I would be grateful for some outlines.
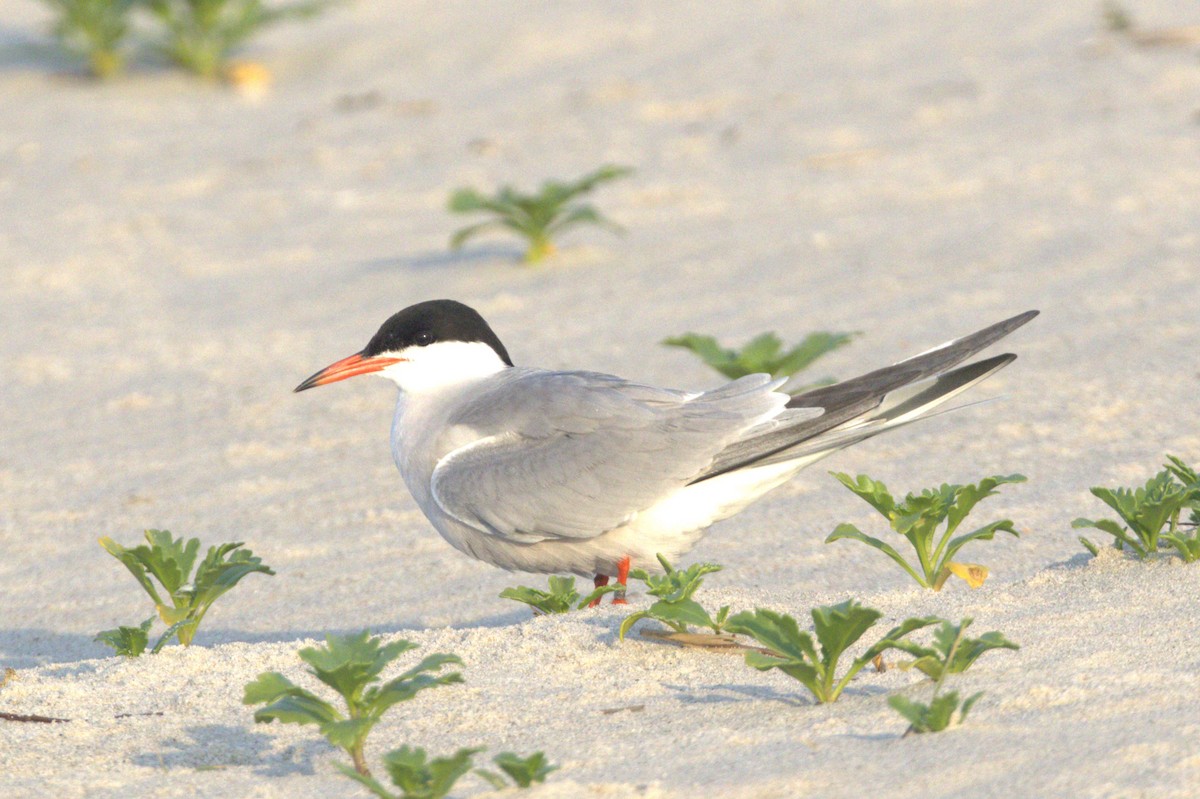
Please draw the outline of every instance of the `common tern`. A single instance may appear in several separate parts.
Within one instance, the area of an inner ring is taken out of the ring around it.
[[[655,569],[658,553],[672,561],[690,550],[709,526],[738,512],[813,462],[855,443],[916,420],[1016,359],[1012,353],[958,365],[1032,319],[1039,312],[1029,311],[860,377],[791,396],[779,390],[787,380],[752,374],[708,391],[689,392],[644,385],[606,374],[515,366],[497,335],[474,309],[453,300],[433,300],[410,306],[390,317],[362,350],[317,372],[295,388],[297,392],[364,374],[378,374],[400,388],[390,435],[394,460],[412,496],[442,537],[466,554],[504,569],[543,573],[575,573],[605,586],[611,576],[624,586],[631,561]]]

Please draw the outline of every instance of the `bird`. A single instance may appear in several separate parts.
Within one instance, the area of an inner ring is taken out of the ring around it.
[[[392,381],[400,389],[390,431],[393,459],[411,495],[438,533],[454,548],[484,562],[512,571],[591,577],[597,589],[616,577],[620,604],[632,563],[657,572],[660,556],[670,562],[689,552],[712,523],[731,517],[817,460],[868,438],[911,423],[1014,361],[1012,352],[959,365],[1034,318],[1039,311],[1028,311],[859,377],[791,395],[781,390],[787,379],[756,373],[703,392],[660,388],[598,372],[515,366],[502,342],[480,313],[462,302],[439,298],[410,305],[386,320],[363,349],[316,372],[294,388],[298,392],[371,373]]]

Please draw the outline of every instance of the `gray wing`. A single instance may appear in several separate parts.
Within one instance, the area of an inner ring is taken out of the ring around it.
[[[782,383],[760,374],[746,377],[709,392],[689,394],[634,384],[613,377],[585,372],[551,372],[518,368],[505,369],[494,386],[474,398],[450,419],[451,425],[465,425],[481,438],[442,457],[431,475],[432,496],[445,512],[476,529],[514,541],[530,542],[552,538],[589,538],[618,527],[704,471],[718,452],[749,429],[765,424],[782,411],[789,397],[774,390]]]

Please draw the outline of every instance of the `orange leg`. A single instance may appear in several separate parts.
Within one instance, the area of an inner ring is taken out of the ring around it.
[[[594,578],[594,587],[599,588],[607,585],[609,581],[609,576],[598,574]],[[588,605],[589,608],[596,607],[600,605],[602,599],[598,598],[591,601]]]
[[[625,594],[625,588],[626,587],[631,564],[631,560],[629,556],[624,556],[618,563],[618,571],[617,582],[622,588],[615,594],[611,604],[628,604]]]

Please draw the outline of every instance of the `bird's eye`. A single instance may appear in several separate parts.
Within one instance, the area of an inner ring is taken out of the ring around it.
[[[434,342],[435,338],[431,332],[425,331],[419,331],[415,337],[415,343],[419,346],[426,346]]]

